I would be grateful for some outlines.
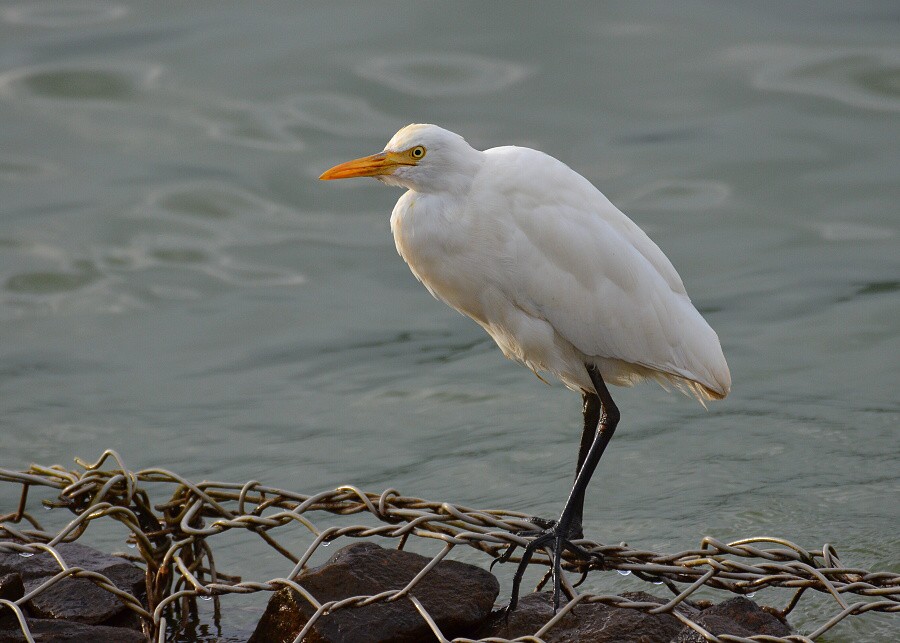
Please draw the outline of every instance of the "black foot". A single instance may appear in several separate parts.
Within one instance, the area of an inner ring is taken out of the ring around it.
[[[552,529],[556,526],[557,521],[553,519],[549,519],[533,516],[527,520],[538,527],[537,530],[521,532],[518,535],[538,535],[547,530]],[[581,520],[573,520],[568,530],[568,540],[579,540],[583,538],[583,530]]]
[[[582,538],[581,524],[573,525],[566,529],[561,528],[561,522],[539,518],[531,518],[529,521],[538,526],[539,530],[521,532],[517,535],[533,536],[533,540],[524,548],[521,559],[514,576],[510,601],[506,609],[507,613],[513,611],[517,605],[520,585],[526,569],[534,554],[539,548],[549,548],[552,554],[552,559],[550,572],[553,583],[553,597],[554,613],[559,610],[561,594],[561,563],[563,550],[567,550],[587,561],[597,561],[602,564],[603,556],[588,551],[572,542]],[[518,546],[510,545],[506,551],[492,562],[491,567],[496,563],[509,561]]]

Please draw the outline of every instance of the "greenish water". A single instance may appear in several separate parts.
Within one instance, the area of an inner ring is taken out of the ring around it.
[[[708,410],[650,385],[614,392],[624,419],[587,495],[586,531],[598,540],[669,551],[691,548],[705,534],[724,540],[762,534],[783,536],[812,549],[831,542],[849,565],[898,571],[898,422],[900,231],[900,13],[895,2],[741,3],[727,2],[567,3],[564,10],[522,3],[73,2],[0,5],[0,467],[21,468],[32,462],[65,464],[115,447],[132,468],[161,465],[193,478],[241,481],[253,478],[307,492],[346,483],[478,506],[557,515],[570,484],[578,442],[580,399],[559,385],[549,388],[505,359],[476,325],[429,297],[395,252],[387,218],[399,192],[369,181],[318,183],[317,174],[339,161],[379,150],[398,127],[413,121],[437,123],[464,134],[476,148],[513,143],[544,149],[586,175],[648,232],[675,263],[695,302],[720,335],[734,378],[734,393]],[[864,616],[833,631],[828,641],[887,641],[894,624],[886,617]],[[598,574],[590,586],[603,591],[644,588],[638,580]],[[287,573],[275,558],[253,560],[254,579]],[[821,623],[825,602],[798,609],[795,624]],[[246,562],[236,546],[227,552],[236,566]]]

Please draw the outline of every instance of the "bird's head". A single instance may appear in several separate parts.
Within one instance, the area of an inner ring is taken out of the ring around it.
[[[459,135],[432,124],[411,124],[398,131],[388,143],[382,152],[343,163],[324,172],[319,178],[325,180],[361,177],[373,177],[386,184],[402,186],[418,192],[431,193],[467,190],[481,164],[481,153],[473,148]]]

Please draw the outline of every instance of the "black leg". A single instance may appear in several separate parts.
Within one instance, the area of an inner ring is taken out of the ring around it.
[[[594,393],[583,392],[583,429],[575,474],[576,479],[585,461],[598,429],[601,411],[601,402],[599,396]],[[582,527],[583,519],[584,492],[574,499],[575,504],[569,536],[573,540],[583,538],[583,533]]]
[[[599,396],[594,393],[582,392],[583,406],[583,431],[578,456],[576,471],[576,477],[581,468],[586,458],[594,439],[595,433],[597,431],[600,418],[601,406],[601,402]]]
[[[593,443],[598,427],[601,409],[600,398],[594,393],[583,392],[583,429],[575,473],[575,480],[581,468]],[[572,541],[583,537],[582,523],[583,517],[584,493],[574,500],[576,501],[569,537]],[[533,517],[529,520],[542,529],[546,529],[555,525],[556,521],[537,517]]]
[[[565,540],[569,532],[575,512],[579,511],[583,512],[584,495],[593,473],[614,433],[620,418],[620,414],[599,372],[593,366],[587,366],[588,373],[595,387],[601,406],[599,419],[595,436],[583,463],[580,467],[572,490],[558,522],[552,569],[554,576],[554,611],[559,609],[561,582],[561,555]]]
[[[533,539],[525,549],[519,566],[514,577],[511,597],[508,610],[514,610],[517,603],[519,584],[525,569],[537,548],[547,546],[552,547],[553,557],[551,569],[554,587],[553,595],[554,611],[559,609],[561,586],[561,558],[563,549],[568,549],[578,552],[583,552],[569,541],[569,535],[576,515],[581,519],[585,492],[595,469],[618,424],[620,414],[599,372],[592,366],[587,366],[587,371],[595,388],[600,407],[596,430],[585,453],[585,445],[590,434],[586,431],[582,438],[582,443],[579,455],[579,465],[576,479],[558,522]],[[588,395],[585,395],[585,420],[588,419]]]

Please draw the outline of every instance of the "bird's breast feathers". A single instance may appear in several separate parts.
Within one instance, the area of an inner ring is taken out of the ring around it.
[[[476,240],[478,235],[474,222],[466,216],[464,210],[456,200],[408,191],[397,202],[391,218],[391,226],[397,250],[418,280],[422,282],[434,296],[461,312],[480,322],[485,320],[480,294],[484,283],[482,276],[488,268],[484,259],[477,259],[481,250]]]

